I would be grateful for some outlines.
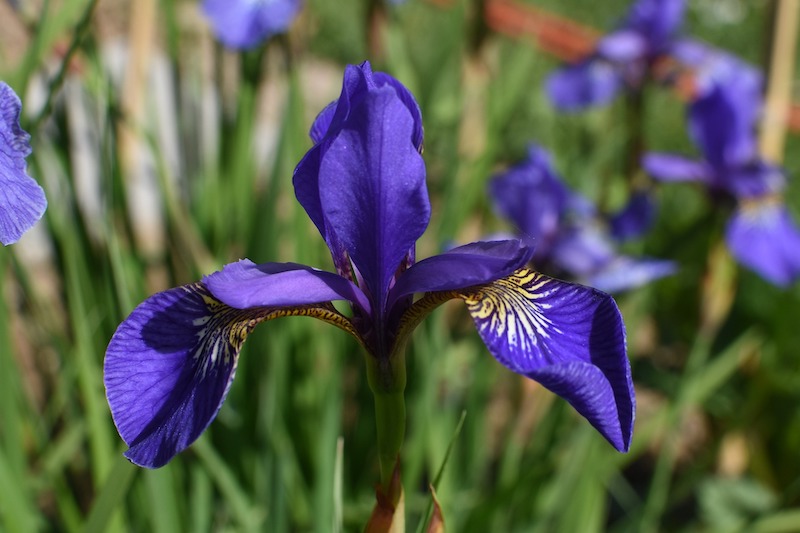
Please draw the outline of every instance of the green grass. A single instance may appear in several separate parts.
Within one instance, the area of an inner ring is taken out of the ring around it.
[[[310,0],[289,38],[274,38],[263,51],[234,56],[211,42],[192,1],[160,1],[156,23],[170,88],[167,111],[155,109],[154,91],[145,89],[142,119],[134,124],[123,116],[123,85],[112,77],[104,58],[112,43],[98,13],[86,32],[76,32],[92,2],[73,0],[48,4],[41,17],[23,18],[32,39],[19,59],[1,51],[0,76],[17,90],[42,88],[52,103],[39,121],[29,92],[22,96],[34,151],[28,160],[30,173],[44,186],[51,204],[36,235],[0,251],[0,530],[14,533],[36,531],[359,531],[369,517],[379,476],[371,395],[359,346],[340,331],[307,319],[286,319],[260,326],[245,345],[233,389],[217,419],[195,445],[158,471],[139,470],[121,457],[125,446],[114,429],[102,386],[103,351],[118,324],[150,293],[194,280],[232,260],[294,261],[331,269],[327,248],[293,196],[291,171],[311,144],[305,133],[317,111],[338,94],[344,64],[368,59],[409,86],[422,105],[432,222],[418,246],[420,258],[437,252],[447,241],[467,241],[510,226],[493,215],[484,190],[490,174],[522,157],[529,141],[546,146],[567,182],[593,200],[608,193],[615,207],[624,200],[626,134],[623,103],[577,115],[560,115],[547,104],[541,82],[556,63],[528,43],[490,33],[475,50],[478,8],[465,0],[445,9],[417,0],[387,13],[378,51],[369,45],[366,0],[334,3]],[[619,455],[562,400],[500,367],[485,350],[461,305],[443,305],[418,329],[408,351],[408,428],[402,459],[409,531],[429,512],[428,486],[433,480],[449,531],[793,531],[798,528],[800,417],[800,286],[781,291],[715,253],[726,221],[696,188],[677,186],[659,189],[660,213],[653,233],[628,251],[678,260],[679,274],[617,298],[628,327],[630,353],[639,395],[639,415],[631,452]],[[767,37],[765,6],[746,7],[749,16],[735,25],[712,24],[693,1],[688,30],[756,61]],[[645,144],[656,149],[692,153],[678,99],[656,88],[648,93]],[[152,177],[150,224],[163,243],[145,249],[119,132],[130,126]],[[598,28],[610,26],[627,2],[535,2]],[[61,66],[64,42],[75,49],[63,83],[44,83],[36,76],[47,65]],[[800,172],[798,137],[791,137],[785,162],[791,175]],[[800,211],[796,184],[786,198],[796,216]],[[85,188],[87,181],[99,207],[90,210]],[[78,88],[81,108],[64,91]],[[95,163],[92,171],[80,166],[82,156]],[[81,112],[88,123],[77,131]]]

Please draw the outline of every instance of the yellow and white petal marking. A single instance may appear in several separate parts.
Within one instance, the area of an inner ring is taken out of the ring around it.
[[[628,449],[632,432],[635,404],[630,368],[625,347],[625,330],[618,308],[610,296],[595,289],[550,278],[527,269],[519,269],[510,275],[487,284],[456,291],[430,292],[416,302],[404,315],[400,323],[399,336],[404,338],[434,308],[448,299],[459,298],[464,300],[482,339],[493,356],[507,368],[537,381],[569,402],[599,430],[616,449],[623,451]]]
[[[522,373],[544,364],[552,363],[550,341],[562,336],[565,332],[548,315],[560,282],[528,269],[521,269],[508,276],[486,285],[462,292],[461,296],[464,300],[479,332],[490,350],[500,362],[514,371]]]
[[[624,324],[616,304],[610,296],[595,289],[550,278],[527,269],[519,269],[511,275],[488,284],[460,292],[484,342],[495,358],[510,370],[534,379],[569,402],[599,430],[616,449],[624,451],[628,449],[632,432],[635,404],[630,366],[626,353]]]
[[[349,319],[340,314],[329,302],[282,308],[266,307],[247,309],[236,309],[228,306],[213,297],[203,284],[196,283],[182,287],[188,292],[196,292],[202,299],[210,314],[194,319],[194,325],[203,327],[197,334],[199,338],[193,356],[195,360],[201,360],[197,367],[198,377],[205,376],[208,368],[220,362],[228,364],[231,357],[237,356],[246,338],[259,323],[277,318],[292,316],[306,316],[315,318],[334,325],[349,333],[361,342],[360,337]]]
[[[548,339],[553,334],[563,333],[546,315],[546,311],[553,306],[546,301],[552,291],[548,287],[554,280],[531,270],[524,269],[517,271],[508,277],[500,279],[473,292],[464,295],[464,299],[472,316],[476,322],[479,332],[490,331],[493,336],[504,336],[509,346],[528,352],[539,346],[539,339]]]
[[[488,284],[459,292],[459,296],[464,300],[480,334],[489,349],[498,360],[515,372],[527,373],[544,366],[576,360],[590,362],[593,358],[592,350],[605,344],[595,326],[598,318],[596,313],[601,304],[603,313],[611,313],[609,317],[617,329],[610,332],[612,351],[618,351],[617,345],[622,342],[621,348],[624,356],[624,331],[615,305],[608,295],[590,288],[553,279],[528,269],[519,269],[512,274]],[[606,301],[612,302],[610,308]]]
[[[117,429],[130,448],[125,455],[136,464],[153,468],[161,466],[194,441],[214,418],[226,396],[235,372],[239,352],[247,335],[260,322],[284,316],[311,316],[333,324],[355,335],[355,331],[348,319],[340,314],[328,302],[289,308],[267,308],[234,309],[216,300],[202,283],[195,283],[155,294],[140,304],[118,328],[108,347],[104,364],[104,379],[107,397]]]

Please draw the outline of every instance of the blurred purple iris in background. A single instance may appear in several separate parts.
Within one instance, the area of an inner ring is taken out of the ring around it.
[[[627,204],[618,212],[612,215],[609,220],[611,234],[615,240],[622,242],[641,237],[651,228],[655,220],[656,214],[656,207],[650,193],[646,190],[634,190],[631,194]]]
[[[294,20],[302,5],[301,0],[203,0],[203,10],[213,26],[216,37],[226,46],[235,49],[246,49],[254,47],[273,35],[285,32]]]
[[[546,90],[551,102],[558,108],[565,111],[573,111],[608,103],[624,88],[638,90],[643,84],[650,69],[658,59],[670,52],[674,37],[681,25],[685,6],[683,0],[639,0],[633,4],[619,28],[600,39],[594,52],[588,57],[576,64],[563,66],[554,72],[546,81]]]
[[[108,346],[104,366],[106,392],[116,426],[130,448],[125,455],[135,464],[158,468],[190,444],[206,429],[220,408],[229,389],[243,340],[259,322],[285,316],[313,316],[349,332],[365,348],[387,387],[406,383],[392,383],[399,366],[409,335],[422,318],[441,303],[451,299],[463,299],[487,348],[503,366],[537,381],[569,401],[618,450],[628,450],[634,421],[634,397],[622,319],[613,298],[597,290],[552,279],[525,268],[533,252],[525,241],[514,239],[471,243],[415,263],[415,243],[428,225],[430,215],[425,166],[420,153],[423,139],[421,116],[414,97],[397,80],[383,73],[373,73],[366,63],[346,68],[341,96],[318,116],[310,132],[315,144],[296,167],[293,180],[297,199],[321,233],[331,252],[337,274],[294,263],[254,263],[246,259],[232,264],[198,282],[153,295],[137,307],[118,328]],[[353,314],[341,314],[330,302],[346,299]]]
[[[47,206],[47,202],[43,190],[27,173],[25,159],[31,152],[28,134],[20,128],[19,120],[21,109],[20,99],[7,84],[0,82],[0,240],[5,246],[14,243],[32,226],[41,218]]]
[[[800,232],[791,219],[779,196],[785,187],[785,177],[782,169],[765,161],[759,156],[755,133],[756,122],[762,109],[761,76],[757,71],[730,55],[720,52],[715,53],[703,45],[691,44],[680,53],[685,62],[698,68],[697,96],[688,109],[688,131],[704,158],[695,160],[676,155],[656,152],[647,154],[643,160],[644,169],[658,180],[669,182],[696,181],[705,184],[716,198],[733,198],[737,203],[737,208],[727,227],[726,240],[734,258],[775,285],[785,286],[800,277]]]
[[[493,178],[489,187],[497,213],[513,222],[522,234],[532,238],[535,248],[533,263],[537,267],[555,275],[565,275],[580,282],[611,292],[633,288],[672,273],[676,270],[672,261],[637,259],[619,254],[608,232],[603,226],[594,206],[586,199],[570,191],[553,169],[548,152],[536,145],[530,145],[527,159]],[[626,219],[617,223],[630,233],[639,231],[637,225],[649,218],[636,213],[626,215]]]

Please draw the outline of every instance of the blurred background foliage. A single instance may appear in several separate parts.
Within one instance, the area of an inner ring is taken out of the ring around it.
[[[533,140],[552,152],[555,166],[573,188],[612,211],[624,205],[626,143],[623,102],[577,114],[560,114],[548,104],[541,83],[558,62],[527,39],[509,37],[488,26],[483,13],[490,0],[410,1],[396,8],[364,0],[309,0],[291,32],[256,50],[236,55],[216,44],[195,1],[33,0],[0,3],[0,76],[23,97],[23,125],[33,136],[29,172],[45,187],[50,205],[42,224],[0,255],[0,526],[3,531],[358,531],[369,515],[378,476],[372,403],[358,345],[336,329],[302,318],[264,324],[244,346],[235,384],[218,418],[196,444],[159,471],[140,470],[126,462],[104,398],[101,360],[114,329],[133,307],[154,291],[192,281],[232,260],[295,261],[330,269],[328,251],[292,194],[291,172],[311,143],[306,133],[316,113],[339,94],[343,66],[368,59],[409,86],[422,107],[433,221],[419,244],[418,258],[432,254],[444,245],[512,229],[493,214],[485,190],[490,175],[522,158]],[[675,259],[678,274],[616,297],[625,318],[638,397],[637,423],[631,452],[619,455],[567,405],[536,384],[502,370],[488,354],[458,304],[442,308],[416,332],[409,354],[408,434],[402,459],[409,523],[416,526],[429,501],[428,488],[453,441],[453,451],[436,491],[450,531],[800,531],[800,286],[781,290],[733,263],[721,243],[725,218],[696,186],[659,187],[656,227],[644,238],[624,245],[625,252]],[[683,31],[763,66],[771,34],[772,1],[692,0]],[[644,146],[664,151],[696,154],[686,133],[684,102],[664,88],[647,89]],[[538,0],[531,3],[602,31],[612,27],[627,8],[627,0]],[[792,134],[786,148],[789,210],[800,216],[800,139]]]

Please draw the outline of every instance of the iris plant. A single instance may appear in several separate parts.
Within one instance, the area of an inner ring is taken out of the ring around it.
[[[786,182],[782,169],[763,160],[758,154],[755,127],[762,106],[760,73],[733,57],[693,45],[684,52],[685,61],[698,67],[697,96],[689,106],[688,115],[689,133],[704,156],[702,160],[694,160],[673,154],[651,153],[644,157],[643,166],[655,178],[666,182],[693,181],[705,184],[714,198],[735,200],[736,209],[726,228],[726,242],[736,260],[772,283],[781,286],[788,285],[800,276],[800,231],[793,222],[781,197]]]
[[[530,145],[526,160],[493,178],[489,188],[497,212],[514,223],[521,233],[532,238],[536,246],[532,259],[536,266],[557,275],[565,275],[609,292],[632,288],[672,273],[675,267],[671,261],[635,259],[618,253],[609,233],[602,223],[594,207],[589,201],[569,190],[553,169],[548,152],[536,145]],[[641,223],[641,215],[634,213],[626,218],[640,222],[625,222],[629,225]]]
[[[302,5],[300,0],[203,0],[203,9],[213,26],[217,38],[228,47],[236,49],[246,49],[254,47],[273,35],[285,32],[289,27],[297,15]]]
[[[0,82],[0,240],[5,246],[14,243],[35,223],[41,218],[47,206],[46,198],[42,189],[27,173],[25,159],[31,152],[28,134],[20,127],[19,120],[21,109],[20,99],[7,84]]]
[[[621,89],[639,90],[653,65],[671,49],[675,35],[682,22],[685,5],[683,0],[639,0],[632,5],[618,29],[601,38],[593,52],[579,63],[561,67],[546,80],[546,89],[551,102],[561,110],[571,111],[609,103]]]
[[[622,319],[613,298],[598,290],[549,278],[525,267],[534,252],[526,241],[513,239],[471,243],[415,263],[415,243],[429,223],[431,209],[426,188],[426,170],[421,154],[423,135],[420,111],[411,93],[395,79],[383,73],[373,73],[368,63],[347,67],[340,98],[322,111],[310,129],[314,144],[294,170],[295,195],[329,246],[336,274],[295,263],[254,263],[245,259],[225,266],[202,280],[153,295],[138,306],[118,328],[108,346],[104,367],[107,396],[116,426],[129,448],[125,454],[135,464],[158,468],[192,443],[213,420],[230,388],[242,342],[259,322],[287,316],[312,316],[352,334],[365,351],[370,386],[374,392],[382,482],[388,483],[402,442],[405,424],[403,392],[406,381],[404,352],[412,330],[433,309],[450,298],[464,300],[480,336],[493,356],[510,370],[536,380],[570,402],[618,450],[628,450],[634,418],[634,398]],[[333,300],[347,301],[352,312],[344,314],[332,305]]]

